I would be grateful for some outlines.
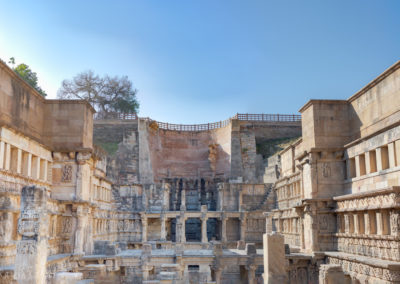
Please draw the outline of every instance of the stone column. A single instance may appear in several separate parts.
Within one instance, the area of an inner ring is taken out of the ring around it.
[[[221,233],[222,236],[221,237],[222,242],[227,242],[226,228],[227,216],[226,218],[223,214],[221,217],[222,224]]]
[[[382,162],[382,157],[381,150],[382,150],[380,147],[376,149],[376,157],[377,167],[377,171],[381,171],[383,169]]]
[[[202,229],[202,237],[201,239],[202,243],[206,243],[208,242],[207,231],[207,221],[208,219],[207,214],[208,210],[207,209],[207,205],[201,205],[201,209],[202,215],[201,213]]]
[[[23,150],[19,149],[17,151],[17,173],[21,174],[22,172],[22,151]]]
[[[217,284],[221,284],[222,282],[221,283],[221,278],[223,270],[223,268],[221,267],[217,267],[214,271],[215,279],[215,283]]]
[[[180,216],[182,217],[180,218],[182,223],[181,224],[181,241],[182,243],[186,243],[186,237],[185,233],[186,233],[185,228],[186,218],[184,216]]]
[[[248,277],[248,284],[256,284],[255,279],[255,273],[257,266],[255,265],[249,265],[247,266],[246,266]]]
[[[202,223],[202,236],[201,241],[202,243],[206,243],[208,242],[207,231],[207,222],[208,218],[206,217],[204,217],[201,219]]]
[[[31,186],[29,187],[23,187],[21,193],[21,213],[18,224],[18,232],[22,235],[22,239],[17,242],[14,273],[14,279],[20,284],[46,284],[46,267],[48,248],[48,243],[47,239],[48,235],[49,219],[47,212],[47,199],[49,194],[46,188]]]
[[[163,213],[161,216],[161,241],[166,241],[166,217]]]
[[[224,185],[223,183],[219,183],[217,186],[218,194],[218,198],[217,211],[223,211],[224,208],[223,203],[224,203],[223,200],[223,195]]]
[[[186,209],[186,192],[184,187],[181,192],[181,205],[180,209],[181,211],[185,211]]]
[[[147,221],[147,217],[144,215],[141,216],[142,228],[142,242],[147,242],[147,225],[148,225]]]
[[[396,155],[394,142],[388,144],[388,148],[389,164],[389,168],[393,168],[396,167]]]
[[[283,283],[287,283],[287,279],[285,253],[284,239],[283,235],[275,233],[270,234],[264,234],[263,237],[264,261],[264,283],[267,284]]]
[[[241,223],[240,224],[240,240],[245,241],[246,237],[247,221],[247,214],[243,214],[240,218]]]
[[[5,154],[5,143],[4,141],[0,141],[0,169],[3,169],[4,168]]]
[[[76,209],[76,216],[77,224],[75,232],[75,238],[74,253],[77,254],[83,254],[84,252],[84,245],[87,231],[86,228],[88,225],[88,218],[89,212],[87,208],[84,208],[84,205],[78,205]]]
[[[7,143],[6,145],[5,152],[5,164],[4,169],[6,170],[10,170],[11,162],[11,145]]]
[[[163,184],[164,191],[163,206],[163,210],[165,211],[169,211],[170,209],[169,205],[170,195],[170,184],[166,183]]]
[[[238,209],[239,211],[243,211],[242,204],[243,206],[243,195],[242,188],[240,185],[240,189],[238,195]]]

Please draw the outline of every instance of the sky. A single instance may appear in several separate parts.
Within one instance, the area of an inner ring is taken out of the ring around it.
[[[63,80],[73,78],[76,74],[89,69],[100,75],[127,76],[134,84],[140,104],[139,116],[150,117],[159,121],[188,124],[220,121],[239,113],[276,113],[289,114],[296,113],[309,99],[346,99],[363,87],[390,66],[400,59],[400,1],[338,0],[315,1],[197,0],[163,0],[123,1],[119,0],[17,1],[0,0],[0,58],[7,62],[9,57],[15,57],[17,63],[26,63],[38,74],[39,84],[47,93],[49,98],[55,98]]]

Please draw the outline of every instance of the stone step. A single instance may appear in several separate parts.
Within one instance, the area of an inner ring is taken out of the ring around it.
[[[171,272],[163,271],[159,273],[160,280],[173,280],[178,279],[178,274],[175,272]]]

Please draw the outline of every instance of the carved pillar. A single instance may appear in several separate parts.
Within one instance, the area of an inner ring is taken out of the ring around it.
[[[218,185],[217,183],[218,196],[218,200],[217,211],[223,211],[224,207],[223,196],[224,185],[223,183],[219,183]]]
[[[255,273],[257,266],[255,265],[249,265],[247,266],[246,266],[248,277],[248,284],[256,284],[255,281]]]
[[[161,216],[161,241],[165,241],[166,239],[166,217],[163,213]]]
[[[87,208],[85,208],[85,205],[78,205],[76,209],[76,216],[77,224],[75,232],[75,238],[74,253],[77,254],[83,254],[84,252],[84,245],[86,242],[88,236],[86,235],[87,233],[86,227],[88,226],[88,220],[89,212]]]
[[[144,215],[143,214],[141,218],[142,226],[142,242],[147,242],[147,225],[148,225],[147,221],[147,217]]]
[[[396,209],[392,209],[390,213],[390,221],[391,235],[394,236],[399,236],[400,234],[400,210]]]
[[[317,251],[319,246],[318,241],[318,224],[316,208],[316,204],[312,203],[310,203],[305,205],[304,210],[304,234],[305,250],[309,252]]]
[[[21,284],[42,284],[46,283],[46,267],[48,246],[47,237],[48,237],[49,219],[47,212],[47,203],[48,193],[46,188],[32,187],[23,187],[21,193],[21,213],[18,224],[18,232],[22,235],[22,239],[17,242],[14,273],[14,279]]]

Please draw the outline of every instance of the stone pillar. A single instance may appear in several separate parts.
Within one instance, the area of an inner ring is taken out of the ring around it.
[[[219,183],[218,185],[217,183],[218,197],[217,211],[223,211],[224,207],[223,197],[224,185],[223,183]]]
[[[166,241],[166,217],[163,213],[161,216],[161,241]]]
[[[376,151],[376,157],[377,167],[377,171],[381,171],[383,169],[382,164],[382,157],[381,150],[382,150],[381,148],[377,148]]]
[[[201,241],[202,243],[206,243],[208,242],[207,231],[207,222],[208,218],[207,215],[208,210],[207,209],[207,205],[201,205],[201,209],[202,215],[201,213],[202,229],[202,234]]]
[[[202,223],[202,236],[201,241],[202,243],[206,243],[208,242],[207,231],[207,222],[208,218],[206,217],[205,217],[201,219]]]
[[[22,235],[22,239],[17,242],[14,273],[14,279],[20,284],[46,284],[46,268],[48,245],[47,237],[48,235],[49,219],[47,211],[47,203],[48,193],[46,188],[31,186],[29,187],[23,187],[21,193],[21,213],[18,224],[18,232]]]
[[[223,268],[219,267],[215,269],[214,271],[215,279],[215,283],[217,284],[221,284],[221,282],[222,284],[221,279]]]
[[[27,169],[27,176],[30,177],[32,176],[32,154],[30,153],[28,153]]]
[[[318,243],[318,224],[317,220],[315,204],[313,203],[308,203],[304,208],[304,229],[304,246],[306,251],[309,252],[317,251],[319,246]]]
[[[360,155],[358,155],[355,157],[355,161],[356,175],[357,177],[361,176],[361,162]]]
[[[388,144],[388,148],[389,164],[389,168],[393,168],[396,167],[397,163],[396,158],[395,146],[394,142]]]
[[[11,145],[7,143],[6,145],[5,152],[5,164],[4,169],[6,170],[10,170],[11,162]]]
[[[3,169],[4,168],[5,154],[5,143],[4,141],[0,141],[0,169]]]
[[[163,205],[163,209],[164,211],[168,211],[170,210],[169,206],[170,194],[170,184],[166,183],[163,184],[164,192]]]
[[[287,283],[288,280],[286,270],[285,250],[284,239],[283,235],[275,233],[270,234],[264,234],[263,237],[264,261],[264,283],[267,284],[283,283]]]
[[[240,228],[240,239],[241,241],[245,241],[246,237],[247,221],[247,213],[246,215],[245,213],[241,215],[240,220],[241,221]]]
[[[227,217],[226,217],[222,215],[221,218],[222,223],[221,234],[221,238],[222,242],[227,242],[227,236],[226,227]]]
[[[89,210],[87,209],[85,205],[78,205],[76,209],[76,216],[77,224],[75,232],[75,238],[74,253],[77,254],[84,254],[85,251],[90,249],[91,246],[87,243],[91,240],[89,240],[87,235],[88,231],[87,229],[88,225]]]
[[[242,188],[241,186],[238,194],[238,211],[243,211],[243,206],[242,208],[243,202],[243,195]]]
[[[19,149],[17,151],[17,173],[20,174],[22,173],[22,151],[23,150]]]
[[[248,280],[248,284],[256,284],[255,279],[255,272],[257,268],[257,266],[255,265],[248,265],[247,267],[246,265]]]
[[[371,172],[371,162],[370,153],[368,150],[365,154],[365,160],[366,170],[366,174],[370,174]]]
[[[183,188],[181,192],[181,205],[180,209],[181,211],[185,211],[186,209],[186,195],[185,188]]]
[[[147,225],[148,225],[147,221],[147,217],[144,215],[141,216],[142,228],[142,242],[147,242]]]
[[[182,243],[186,243],[186,232],[185,228],[186,218],[184,216],[180,216],[182,217],[180,218],[182,223],[181,226],[181,241]]]

